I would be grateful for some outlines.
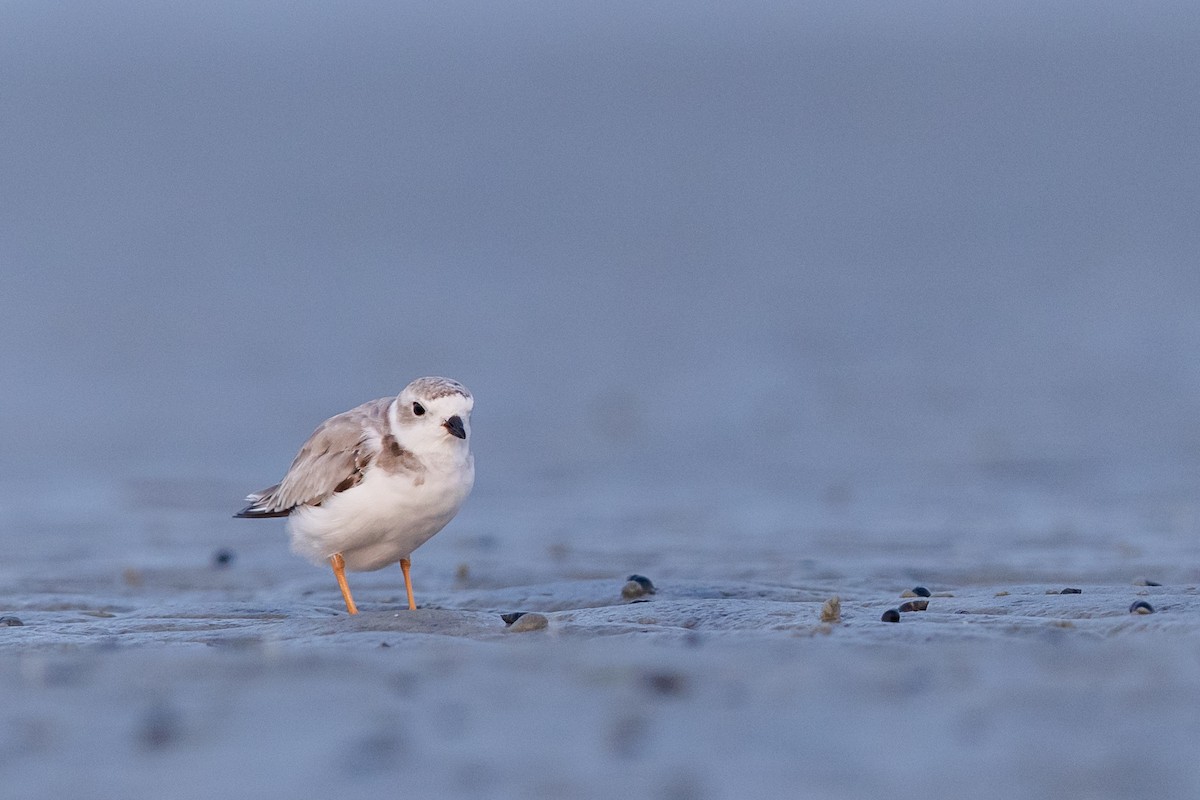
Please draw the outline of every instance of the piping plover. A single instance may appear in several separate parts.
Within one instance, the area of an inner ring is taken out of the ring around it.
[[[248,505],[235,516],[247,518],[286,517],[293,551],[316,564],[331,564],[350,615],[358,613],[345,577],[345,570],[372,571],[399,561],[403,573],[409,608],[416,609],[409,571],[411,553],[444,527],[457,513],[474,485],[474,458],[470,450],[470,417],[474,398],[462,384],[440,376],[415,379],[397,397],[374,400],[328,419],[306,440],[281,483],[247,496]]]

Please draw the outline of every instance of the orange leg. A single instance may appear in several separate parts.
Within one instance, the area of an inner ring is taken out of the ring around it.
[[[338,552],[329,558],[333,569],[340,589],[347,607],[348,613],[352,615],[357,614],[358,612],[345,576],[345,565],[343,556]]]
[[[408,602],[410,610],[415,610],[416,606],[413,593],[410,574],[410,569],[411,563],[409,559],[405,558],[400,560],[400,566],[403,573]]]

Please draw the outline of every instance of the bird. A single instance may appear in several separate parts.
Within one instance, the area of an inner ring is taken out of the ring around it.
[[[462,507],[474,484],[475,467],[470,445],[473,396],[462,383],[445,377],[423,377],[410,382],[397,396],[376,399],[329,418],[311,434],[278,484],[246,496],[247,506],[233,516],[240,518],[286,518],[292,551],[318,565],[330,564],[350,615],[359,613],[345,575],[346,571],[374,571],[398,562],[402,570],[409,610],[416,609],[410,573],[412,552],[445,527]]]

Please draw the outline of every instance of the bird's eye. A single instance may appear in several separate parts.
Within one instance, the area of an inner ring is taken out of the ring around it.
[[[412,408],[414,415],[419,416],[423,415],[425,412],[425,408],[418,402],[413,402]]]

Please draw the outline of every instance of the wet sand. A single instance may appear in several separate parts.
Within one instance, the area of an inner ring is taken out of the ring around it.
[[[148,543],[128,564],[111,555],[39,564],[34,578],[7,573],[0,587],[0,610],[25,624],[0,628],[0,679],[6,699],[0,711],[0,780],[14,798],[315,796],[608,797],[624,792],[671,798],[812,796],[853,798],[903,793],[1005,798],[1067,794],[1078,797],[1184,797],[1200,783],[1200,765],[1191,755],[1200,724],[1193,707],[1200,694],[1200,594],[1194,584],[1140,585],[1071,578],[1055,581],[1031,564],[1070,555],[1070,546],[1009,554],[1010,565],[1027,558],[1037,582],[971,580],[989,569],[966,565],[929,576],[927,610],[903,612],[897,624],[880,621],[918,582],[908,570],[868,569],[871,547],[849,558],[842,540],[790,565],[741,553],[738,574],[774,574],[772,579],[723,578],[713,562],[736,557],[696,559],[663,550],[642,555],[656,592],[632,599],[621,596],[627,574],[601,565],[626,558],[620,547],[579,553],[525,536],[526,556],[451,526],[414,559],[420,609],[404,610],[398,570],[353,576],[362,614],[346,616],[331,576],[288,555],[277,524],[237,549]],[[544,614],[546,629],[513,633],[500,616],[515,611]],[[835,595],[842,604],[838,621],[822,622],[821,605]],[[900,560],[920,559],[920,550],[896,545]],[[1136,601],[1149,602],[1154,614],[1129,613]],[[170,563],[177,546],[197,556]]]

